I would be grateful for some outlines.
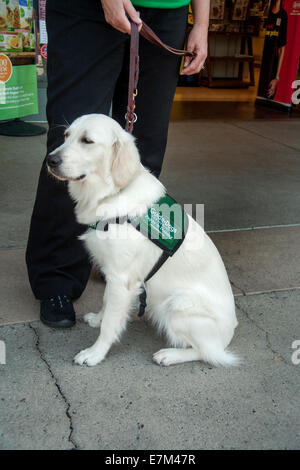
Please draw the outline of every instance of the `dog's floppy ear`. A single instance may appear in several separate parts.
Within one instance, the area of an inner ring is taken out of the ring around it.
[[[134,138],[128,133],[122,130],[122,134],[116,138],[116,140],[113,145],[112,154],[112,164],[111,171],[112,177],[116,186],[122,188],[128,185],[133,178],[137,172],[140,166],[140,159],[138,151],[134,142]]]

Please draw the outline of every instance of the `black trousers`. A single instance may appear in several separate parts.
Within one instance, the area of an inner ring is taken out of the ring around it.
[[[119,32],[106,23],[99,0],[47,0],[48,57],[48,90],[47,117],[49,125],[47,144],[47,154],[62,143],[65,127],[81,115],[92,113],[109,114],[111,103],[113,116],[124,128],[128,88],[129,36]],[[41,170],[31,222],[26,255],[26,259],[30,283],[35,297],[41,299],[64,293],[78,299],[86,286],[91,268],[87,252],[78,237],[86,228],[77,223],[74,216],[74,204],[69,196],[66,183],[58,181],[48,175],[44,162]],[[137,120],[134,131],[143,164],[159,177],[166,145],[170,113],[177,82],[180,59],[140,38],[140,74],[136,104]],[[141,17],[166,43],[178,48],[183,48],[187,19],[187,7],[175,9],[156,9],[140,8]]]

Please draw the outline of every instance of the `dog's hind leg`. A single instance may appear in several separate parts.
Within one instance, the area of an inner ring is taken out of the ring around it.
[[[189,346],[188,348],[175,348],[163,349],[154,354],[153,359],[157,364],[166,366],[174,364],[198,360],[204,361],[216,366],[230,366],[237,365],[239,361],[237,357],[225,350],[217,324],[213,318],[190,314],[184,316],[181,311],[179,315],[175,315],[168,326],[168,335],[173,343],[183,343]]]
[[[100,334],[94,345],[89,348],[82,351],[75,356],[74,362],[80,365],[85,364],[92,366],[96,365],[103,360],[112,345],[120,336],[125,327],[129,312],[134,298],[136,297],[137,293],[136,289],[129,290],[119,279],[112,281],[108,281],[105,290],[105,299],[103,315],[101,326]]]

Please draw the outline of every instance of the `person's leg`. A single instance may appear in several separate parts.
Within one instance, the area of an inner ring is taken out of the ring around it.
[[[79,116],[91,113],[103,113],[108,114],[116,80],[120,72],[126,36],[110,27],[105,21],[103,11],[95,11],[95,20],[77,14],[69,15],[60,11],[48,8],[47,12],[48,46],[48,95],[47,114],[49,125],[47,152],[49,153],[63,142],[63,134],[66,126]],[[29,278],[34,295],[39,299],[46,299],[59,294],[65,294],[74,299],[80,296],[86,285],[90,271],[90,263],[82,242],[77,239],[85,228],[76,222],[73,209],[74,205],[69,196],[66,183],[58,181],[48,174],[44,161],[41,171],[31,223],[26,256]]]
[[[140,73],[138,85],[138,94],[136,98],[136,107],[137,121],[134,125],[133,133],[137,139],[137,143],[143,164],[147,167],[158,177],[160,173],[166,146],[169,122],[173,99],[178,79],[179,69],[181,59],[157,46],[150,43],[141,37],[139,53],[140,57]],[[141,17],[165,43],[179,49],[183,49],[187,24],[187,7],[175,9],[154,9],[140,8]],[[113,116],[123,127],[125,124],[125,117],[127,101],[129,50],[127,47],[121,75],[118,80],[113,102]]]

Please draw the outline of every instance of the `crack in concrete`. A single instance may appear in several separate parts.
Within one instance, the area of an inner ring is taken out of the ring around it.
[[[264,329],[252,318],[250,316],[246,310],[244,310],[241,306],[237,305],[236,306],[241,312],[245,314],[246,318],[257,327],[260,331],[264,333],[266,338],[266,342],[267,348],[271,350],[271,351],[275,356],[280,358],[281,361],[287,365],[289,365],[289,364],[284,357],[281,356],[279,352],[275,350],[272,346],[270,338],[270,333]]]
[[[73,436],[74,427],[72,417],[70,413],[70,409],[71,405],[68,401],[58,381],[53,372],[49,363],[41,350],[40,345],[40,340],[39,335],[36,329],[30,322],[28,327],[33,331],[36,338],[36,348],[39,354],[41,359],[45,364],[51,376],[58,391],[66,406],[66,410],[65,413],[68,419],[70,432],[68,437],[68,441],[72,444],[73,448],[72,450],[80,450],[78,444],[74,441]]]
[[[230,279],[230,283],[231,283],[234,288],[235,286],[235,288],[240,290],[243,296],[246,296],[247,295],[245,291],[240,287],[238,286]]]

